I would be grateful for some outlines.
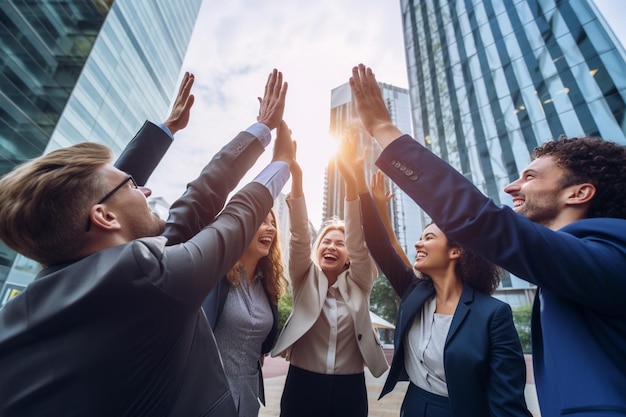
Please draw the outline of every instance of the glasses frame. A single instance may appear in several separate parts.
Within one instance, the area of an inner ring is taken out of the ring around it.
[[[131,174],[104,196],[95,204],[102,204],[110,198],[119,190],[123,187],[130,181],[135,189],[139,188],[138,184],[137,184]],[[90,231],[92,222],[90,216],[88,218],[86,229],[87,232]]]

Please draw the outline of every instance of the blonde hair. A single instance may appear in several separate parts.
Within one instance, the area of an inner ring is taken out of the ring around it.
[[[22,254],[45,265],[57,264],[74,260],[85,243],[86,236],[85,231],[89,210],[99,195],[104,193],[106,185],[97,170],[112,160],[112,151],[105,146],[94,143],[81,143],[70,147],[59,149],[25,163],[4,176],[0,181],[0,237],[9,247]]]
[[[288,284],[287,280],[284,274],[284,270],[281,247],[279,240],[278,229],[276,226],[276,234],[270,247],[268,256],[262,257],[257,263],[255,271],[260,273],[264,288],[269,300],[270,304],[276,306],[279,300],[286,291]],[[227,278],[230,284],[234,286],[240,285],[241,277],[241,272],[244,268],[242,264],[238,261],[227,273]],[[269,210],[275,222],[276,222],[276,216],[274,210]]]

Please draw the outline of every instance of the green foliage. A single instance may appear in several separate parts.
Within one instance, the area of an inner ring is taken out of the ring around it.
[[[290,289],[279,299],[278,306],[278,327],[280,333],[285,323],[291,312],[292,308],[292,293]]]
[[[518,307],[513,310],[513,316],[514,324],[518,333],[522,346],[523,352],[528,354],[532,353],[531,348],[531,318],[532,306],[530,305]]]
[[[397,312],[400,300],[395,291],[387,279],[381,274],[376,280],[373,286],[370,298],[370,307],[373,312],[391,323],[395,324]]]

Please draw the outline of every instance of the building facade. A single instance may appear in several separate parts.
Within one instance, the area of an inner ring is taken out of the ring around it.
[[[10,0],[0,3],[0,59],[3,64],[0,68],[0,176],[23,162],[55,149],[86,141],[104,143],[118,155],[146,120],[159,122],[165,119],[176,90],[181,67],[202,0],[177,1],[173,0],[34,0],[28,2]],[[34,262],[16,254],[0,242],[0,305],[31,281],[40,267]]]
[[[518,178],[519,173],[530,161],[532,151],[537,145],[560,136],[597,136],[626,145],[626,65],[624,49],[609,28],[591,0],[401,0],[401,5],[413,123],[415,137],[457,169],[497,203],[511,205],[511,198],[502,191],[505,185]],[[513,305],[523,304],[530,294],[509,290],[510,299],[503,297]],[[515,277],[507,277],[502,286],[514,289],[529,286]]]
[[[360,153],[367,147],[368,151],[368,158],[364,165],[366,178],[369,185],[372,176],[377,170],[375,163],[381,151],[380,146],[367,134],[358,128],[354,123],[358,118],[350,86],[346,83],[336,88],[331,91],[331,102],[330,135],[338,140],[349,130],[357,131]],[[424,225],[424,215],[415,202],[411,199],[391,181],[387,180],[387,189],[394,193],[394,198],[390,200],[388,207],[393,227],[397,237],[410,259],[415,257],[414,243],[418,240]],[[323,216],[325,220],[333,216],[344,219],[344,208],[345,190],[344,183],[335,161],[331,159],[325,171]],[[411,132],[411,116],[408,90],[398,87],[383,83],[379,83],[386,105],[393,122],[404,132]]]

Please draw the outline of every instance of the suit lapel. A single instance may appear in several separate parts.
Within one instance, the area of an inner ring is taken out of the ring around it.
[[[408,292],[401,304],[398,312],[397,323],[396,338],[401,342],[412,323],[415,317],[421,310],[425,302],[434,295],[434,289],[431,283],[419,282],[412,290]]]
[[[446,347],[447,347],[460,327],[464,321],[467,315],[471,310],[470,306],[474,299],[474,292],[475,290],[468,286],[464,285],[463,291],[452,320],[448,334],[446,340]]]

